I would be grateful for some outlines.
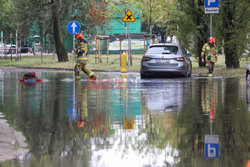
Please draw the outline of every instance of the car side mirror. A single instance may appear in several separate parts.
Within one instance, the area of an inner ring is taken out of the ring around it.
[[[191,53],[186,54],[189,56],[187,57],[191,57]]]

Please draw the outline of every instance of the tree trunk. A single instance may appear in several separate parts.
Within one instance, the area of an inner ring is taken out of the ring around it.
[[[202,10],[204,5],[204,4],[203,0],[199,0],[198,3],[198,12],[196,16],[197,30],[197,35],[198,33],[196,43],[197,48],[196,51],[196,55],[197,55],[199,59],[198,58],[199,63],[199,67],[203,66],[207,65],[200,60],[202,60],[201,55],[203,45],[207,42],[208,32],[208,27],[204,21],[202,17],[204,17],[203,14],[204,16],[204,11]]]
[[[240,66],[239,57],[237,53],[237,43],[235,43],[234,36],[236,35],[233,29],[234,27],[233,19],[235,14],[234,5],[232,2],[228,1],[228,2],[224,4],[223,8],[222,13],[224,16],[224,18],[222,22],[225,33],[224,34],[225,46],[224,44],[225,58],[225,62],[227,69],[234,68],[239,68]]]
[[[53,23],[54,35],[56,51],[59,63],[60,62],[64,62],[68,61],[68,57],[64,44],[62,34],[62,30],[60,22],[60,18],[59,20],[57,13],[56,5],[54,1],[50,1],[53,3],[52,12]]]
[[[225,38],[225,48],[224,46],[225,54],[225,62],[227,69],[235,68],[239,68],[240,66],[239,57],[237,53],[237,49],[235,44],[230,42],[229,39],[231,38],[232,34],[230,35],[226,33],[227,34]]]

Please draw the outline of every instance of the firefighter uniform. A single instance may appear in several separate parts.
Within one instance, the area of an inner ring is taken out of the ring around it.
[[[93,72],[87,68],[87,56],[86,58],[87,54],[87,41],[82,38],[78,38],[76,37],[78,41],[77,48],[76,47],[77,61],[75,67],[75,78],[77,79],[81,79],[80,75],[80,71],[83,70],[83,72],[84,72],[93,80],[95,80],[95,77]]]
[[[208,69],[208,75],[211,76],[212,76],[213,71],[215,64],[216,61],[217,63],[217,52],[216,45],[214,44],[210,45],[212,44],[207,43],[203,45],[202,50],[201,56],[203,60],[207,63]]]

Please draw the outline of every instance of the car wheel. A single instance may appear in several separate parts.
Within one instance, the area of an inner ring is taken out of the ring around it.
[[[147,78],[146,77],[145,73],[141,70],[140,69],[140,73],[141,79]]]
[[[250,87],[250,72],[248,70],[246,74],[246,79],[247,85],[249,85]]]
[[[188,71],[188,69],[186,69],[185,74],[184,72],[183,77],[187,78],[189,74]]]
[[[192,73],[192,66],[188,75],[188,77],[191,77]]]

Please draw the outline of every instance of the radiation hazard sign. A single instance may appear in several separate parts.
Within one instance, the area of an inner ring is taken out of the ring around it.
[[[133,16],[131,11],[129,10],[128,10],[122,21],[125,22],[135,22],[135,20],[134,16]]]

